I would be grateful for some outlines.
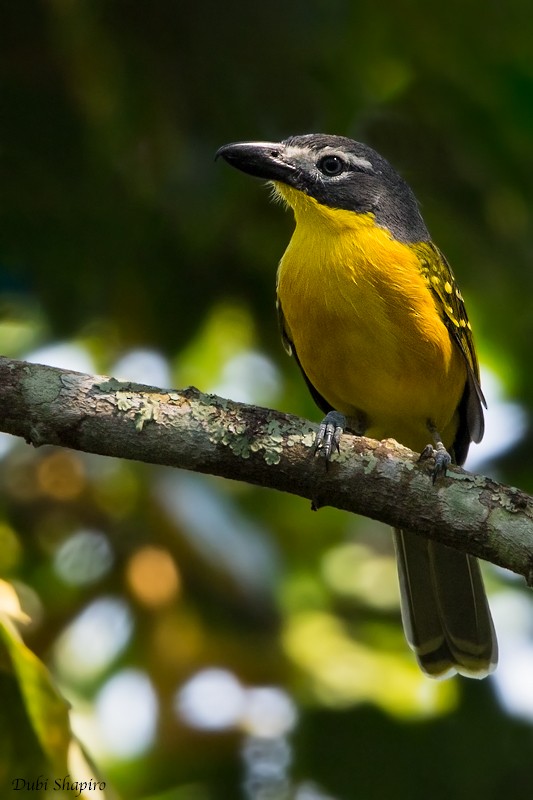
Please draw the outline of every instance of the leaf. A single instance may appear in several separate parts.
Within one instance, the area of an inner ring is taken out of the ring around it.
[[[67,769],[67,757],[69,745],[72,737],[69,718],[69,707],[67,702],[60,694],[47,668],[24,643],[7,615],[0,613],[0,637],[7,651],[31,725],[44,752],[54,769],[61,773],[65,773]]]

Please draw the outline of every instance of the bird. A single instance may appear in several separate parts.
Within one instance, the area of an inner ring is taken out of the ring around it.
[[[424,457],[434,456],[433,481],[444,475],[450,463],[463,465],[471,442],[478,443],[484,434],[484,401],[472,331],[465,305],[448,261],[431,239],[412,189],[386,159],[369,146],[340,135],[307,134],[288,137],[281,142],[243,141],[221,146],[216,155],[236,169],[270,183],[274,196],[294,213],[295,228],[277,270],[277,306],[283,344],[299,366],[312,397],[325,416],[319,427],[313,450],[324,455],[327,464],[338,449],[344,429],[379,440],[392,438]],[[406,639],[424,673],[432,679],[463,675],[481,679],[494,670],[499,656],[495,631],[477,559],[407,530],[396,529],[393,534],[398,569],[401,615]]]

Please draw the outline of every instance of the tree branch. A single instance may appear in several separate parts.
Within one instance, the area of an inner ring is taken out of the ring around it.
[[[533,499],[521,491],[452,466],[445,477],[432,486],[430,464],[418,462],[418,456],[392,440],[378,442],[364,437],[342,436],[341,451],[326,471],[323,459],[309,455],[317,426],[297,417],[200,393],[193,388],[175,392],[13,360],[0,357],[0,430],[19,436],[36,446],[52,444],[98,454],[136,460],[217,475],[291,493],[310,499],[315,508],[327,505],[371,517],[397,527],[405,528],[509,569],[524,576],[528,584],[533,585]]]

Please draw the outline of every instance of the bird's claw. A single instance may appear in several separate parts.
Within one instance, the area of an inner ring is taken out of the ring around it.
[[[346,424],[346,419],[343,414],[335,411],[330,411],[322,421],[318,428],[313,447],[313,454],[321,453],[326,460],[326,465],[330,460],[332,455],[335,451],[340,452],[340,440]]]
[[[438,478],[445,476],[448,468],[452,461],[452,459],[442,443],[438,442],[436,447],[430,444],[428,444],[420,454],[419,461],[424,461],[433,458],[434,460],[434,465],[432,471],[432,482],[435,483]]]

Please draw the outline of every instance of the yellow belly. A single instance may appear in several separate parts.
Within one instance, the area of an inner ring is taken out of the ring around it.
[[[297,226],[278,271],[278,293],[288,332],[304,371],[313,385],[332,407],[349,416],[362,411],[370,421],[366,434],[377,439],[392,437],[418,452],[429,440],[427,421],[432,420],[448,448],[452,444],[458,425],[457,408],[464,390],[466,375],[464,359],[441,319],[430,291],[419,270],[416,253],[392,239],[386,231],[375,226],[371,216],[328,210],[335,218],[309,225],[308,217],[302,221],[296,212]]]

